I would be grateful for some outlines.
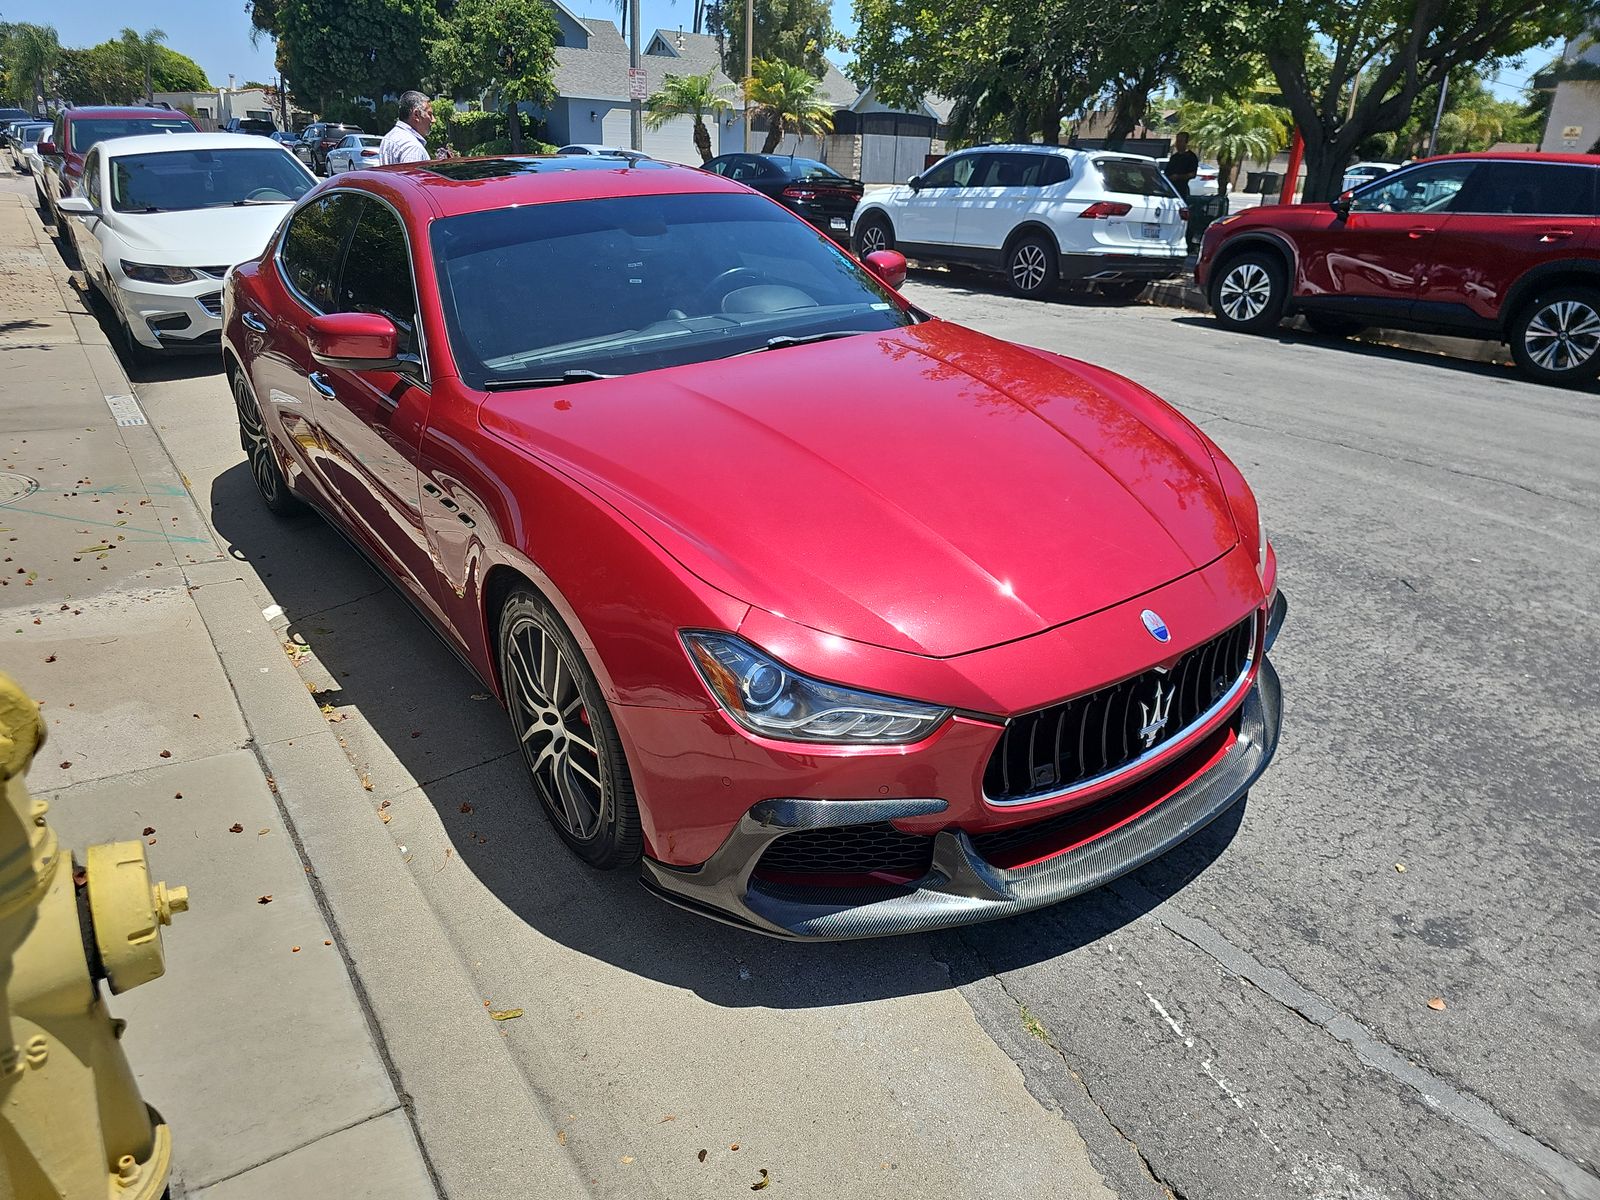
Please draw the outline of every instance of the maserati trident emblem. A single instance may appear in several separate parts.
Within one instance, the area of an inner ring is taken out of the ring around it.
[[[1164,689],[1158,681],[1152,706],[1141,702],[1141,717],[1142,723],[1139,733],[1146,750],[1154,746],[1168,722],[1171,704],[1176,690],[1175,685]]]
[[[1161,617],[1151,609],[1144,609],[1141,614],[1141,619],[1148,632],[1159,642],[1165,643],[1170,640],[1170,631]]]

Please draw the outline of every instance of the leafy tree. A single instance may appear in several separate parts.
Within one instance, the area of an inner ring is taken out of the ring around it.
[[[279,68],[294,82],[297,95],[318,98],[320,109],[336,97],[375,97],[420,87],[429,73],[429,45],[441,29],[440,5],[434,0],[248,0],[254,29],[277,40]]]
[[[1226,194],[1239,164],[1248,160],[1267,161],[1287,145],[1290,135],[1290,123],[1287,111],[1279,107],[1252,100],[1223,100],[1215,103],[1187,102],[1180,106],[1181,127],[1188,132],[1195,149],[1217,159],[1219,191]]]
[[[54,27],[27,23],[6,26],[3,48],[4,58],[11,76],[11,84],[14,96],[23,102],[22,107],[33,109],[37,97],[50,95],[46,85],[60,58],[62,50]]]
[[[661,89],[646,101],[645,126],[656,131],[672,119],[682,116],[692,116],[694,121],[694,141],[704,163],[714,157],[709,132],[703,119],[709,114],[714,118],[731,108],[730,89],[715,84],[713,71],[702,75],[679,76],[668,74]]]
[[[766,118],[768,128],[761,153],[773,154],[785,132],[823,135],[833,128],[832,106],[820,97],[820,82],[803,68],[775,60],[758,60],[753,66],[754,74],[746,83],[747,94],[756,115]]]
[[[210,85],[204,70],[194,60],[166,46],[156,46],[152,65],[153,77],[153,91],[158,92],[206,91]]]
[[[540,0],[459,0],[442,36],[432,42],[435,69],[444,83],[466,91],[492,91],[508,105],[510,151],[519,153],[523,144],[519,103],[547,104],[554,96],[554,50],[559,32],[551,9]]]
[[[833,28],[829,0],[753,0],[754,45],[762,52],[759,57],[805,68],[810,74],[819,79],[826,74],[825,49],[845,47],[844,41]],[[736,81],[745,77],[744,0],[707,0],[705,18],[707,32],[717,37],[724,72]]]
[[[146,102],[154,100],[154,67],[156,55],[168,36],[160,28],[152,28],[142,35],[130,27],[125,27],[120,33],[120,40],[131,69],[143,75]]]

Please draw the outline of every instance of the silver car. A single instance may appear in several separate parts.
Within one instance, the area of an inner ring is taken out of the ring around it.
[[[327,174],[331,176],[345,171],[378,165],[379,147],[382,141],[382,136],[370,134],[350,134],[343,138],[340,143],[327,153]]]
[[[47,122],[16,122],[11,126],[6,138],[8,149],[13,165],[24,174],[34,174],[40,163],[37,147],[39,142],[51,140],[52,123]]]

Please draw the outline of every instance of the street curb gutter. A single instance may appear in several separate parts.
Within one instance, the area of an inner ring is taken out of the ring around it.
[[[510,1057],[442,924],[406,868],[338,741],[276,638],[239,562],[225,556],[183,568],[189,591],[238,704],[256,753],[364,1011],[370,1033],[410,1120],[423,1169],[443,1195],[487,1200],[587,1196],[571,1157],[559,1149],[555,1126]],[[50,266],[83,344],[105,351],[108,388],[132,394],[133,387],[59,256],[48,255]],[[184,478],[153,423],[148,428],[175,478]],[[31,205],[24,205],[41,246],[51,239]],[[209,538],[209,526],[191,494],[193,519]]]

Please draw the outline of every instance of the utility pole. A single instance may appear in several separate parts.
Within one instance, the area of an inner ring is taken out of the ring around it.
[[[743,130],[744,134],[744,152],[749,154],[751,147],[751,113],[749,93],[749,84],[753,71],[753,0],[745,0],[745,30]]]
[[[642,152],[643,117],[642,112],[643,99],[639,96],[636,81],[638,77],[636,73],[640,68],[639,24],[640,18],[639,0],[629,0],[630,68],[630,118],[631,148]]]
[[[1448,86],[1448,74],[1441,78],[1438,102],[1435,117],[1430,135],[1427,154],[1431,158],[1436,152],[1439,128],[1446,101]]]

